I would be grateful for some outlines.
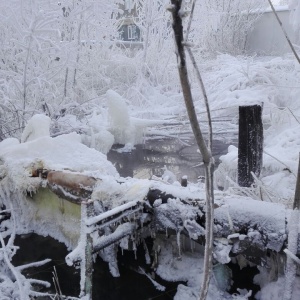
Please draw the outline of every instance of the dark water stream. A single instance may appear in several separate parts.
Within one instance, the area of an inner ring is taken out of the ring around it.
[[[179,181],[182,176],[187,175],[190,182],[197,182],[198,178],[204,177],[204,168],[198,166],[202,163],[202,158],[197,149],[197,145],[192,140],[188,142],[188,145],[174,139],[165,139],[163,140],[146,141],[144,145],[138,145],[129,153],[119,153],[118,150],[123,147],[120,145],[115,145],[107,155],[108,159],[114,164],[121,176],[125,177],[129,176],[130,177],[149,179],[154,175],[158,176],[162,175],[164,166],[175,174]],[[218,140],[213,141],[213,155],[216,161],[217,166],[219,162],[219,157],[227,152],[228,144]]]
[[[119,268],[121,276],[118,278],[113,278],[108,269],[108,264],[97,258],[94,264],[93,283],[93,299],[110,300],[167,300],[172,299],[176,293],[178,283],[171,282],[167,282],[157,277],[154,279],[159,283],[165,286],[166,290],[162,292],[157,290],[146,276],[139,273],[139,266],[147,271],[147,266],[145,262],[143,247],[138,247],[136,258],[133,251],[126,251],[118,253]],[[58,277],[61,290],[64,295],[77,297],[80,292],[80,271],[66,265],[64,257],[69,253],[64,244],[58,242],[50,237],[43,237],[36,234],[27,234],[29,235],[17,236],[15,241],[15,245],[20,247],[13,259],[12,263],[16,266],[28,263],[39,261],[49,258],[53,261],[41,267],[28,269],[23,273],[27,278],[31,278],[48,281],[52,284],[51,289],[41,288],[41,292],[56,293],[52,283],[53,272],[55,266]]]

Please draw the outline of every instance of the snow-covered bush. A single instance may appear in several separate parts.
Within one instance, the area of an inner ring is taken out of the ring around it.
[[[263,13],[261,9],[267,6],[267,1],[253,0],[246,1],[240,0],[207,0],[205,1],[199,1],[196,5],[195,15],[190,36],[193,41],[202,52],[220,53],[229,53],[235,55],[244,53],[247,39],[247,35],[252,29],[253,25]]]

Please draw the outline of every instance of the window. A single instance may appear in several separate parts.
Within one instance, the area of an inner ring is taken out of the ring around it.
[[[136,25],[128,25],[128,40],[135,40],[136,38]]]

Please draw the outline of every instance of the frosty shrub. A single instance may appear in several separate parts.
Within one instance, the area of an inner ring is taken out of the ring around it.
[[[248,1],[236,0],[216,0],[212,1],[206,0],[203,2],[199,3],[200,9],[199,7],[198,17],[201,22],[203,27],[201,31],[202,37],[200,43],[202,39],[201,47],[214,53],[217,52],[223,52],[235,55],[244,53],[247,40],[247,33],[252,30],[253,25],[261,15],[262,11],[260,9],[267,6],[267,1],[252,0]]]

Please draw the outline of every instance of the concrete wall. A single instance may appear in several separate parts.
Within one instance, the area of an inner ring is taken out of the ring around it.
[[[268,12],[265,12],[261,17],[256,23],[253,29],[248,35],[246,46],[246,52],[251,55],[255,54],[262,55],[282,55],[291,51],[288,44],[275,16],[272,11]],[[277,11],[279,17],[283,24],[286,31],[292,42],[292,43],[296,43],[296,36],[289,22],[289,11],[287,10]]]

